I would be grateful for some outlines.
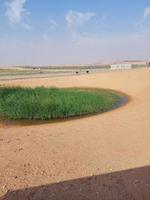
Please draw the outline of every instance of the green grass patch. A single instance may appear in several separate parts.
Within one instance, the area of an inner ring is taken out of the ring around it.
[[[80,116],[88,114],[105,112],[117,106],[119,102],[121,97],[113,91],[103,90],[81,89],[67,89],[49,88],[39,87],[32,89],[33,88],[10,87],[0,87],[0,115],[4,118],[17,120],[21,119],[26,120],[43,120],[58,119],[67,118],[75,116]]]

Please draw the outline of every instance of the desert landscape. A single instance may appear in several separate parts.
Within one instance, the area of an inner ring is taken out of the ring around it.
[[[109,112],[82,118],[42,124],[28,124],[24,125],[12,124],[8,122],[0,122],[0,199],[3,200],[93,200],[150,200],[150,153],[149,149],[150,133],[150,68],[142,68],[144,69],[124,70],[106,71],[99,73],[86,74],[82,75],[57,77],[21,79],[17,80],[0,80],[0,86],[7,86],[38,87],[39,86],[65,88],[71,87],[96,88],[103,88],[115,90],[126,94],[129,98],[128,103],[121,107]]]
[[[150,200],[150,1],[142,0],[128,0],[124,1],[116,0],[69,0],[35,0],[0,0],[0,200]]]

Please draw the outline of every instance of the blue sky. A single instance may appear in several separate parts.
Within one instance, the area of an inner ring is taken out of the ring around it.
[[[150,0],[128,0],[124,1],[118,0],[0,0],[0,65],[45,65],[56,64],[54,65],[97,63],[120,60],[139,59],[150,59]]]

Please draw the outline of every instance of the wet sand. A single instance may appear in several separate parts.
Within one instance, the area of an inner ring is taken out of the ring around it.
[[[15,127],[10,125],[6,126],[0,125],[0,199],[17,200],[35,199],[38,200],[88,200],[126,200],[150,200],[150,101],[150,69],[138,69],[136,70],[106,72],[98,74],[92,74],[80,76],[75,76],[18,80],[1,81],[0,84],[18,86],[30,86],[34,87],[39,86],[74,87],[107,88],[123,92],[131,97],[131,101],[126,105],[118,109],[102,114],[81,119],[65,121],[58,123],[35,125]]]

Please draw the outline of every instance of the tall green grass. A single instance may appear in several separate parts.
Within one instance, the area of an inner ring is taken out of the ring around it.
[[[103,112],[108,110],[117,105],[120,99],[118,95],[111,91],[100,90],[72,89],[65,89],[49,88],[39,87],[32,89],[33,88],[10,87],[0,87],[0,115],[5,118],[11,119],[40,120],[58,119],[62,118],[66,118],[74,116],[79,116],[94,113]]]

